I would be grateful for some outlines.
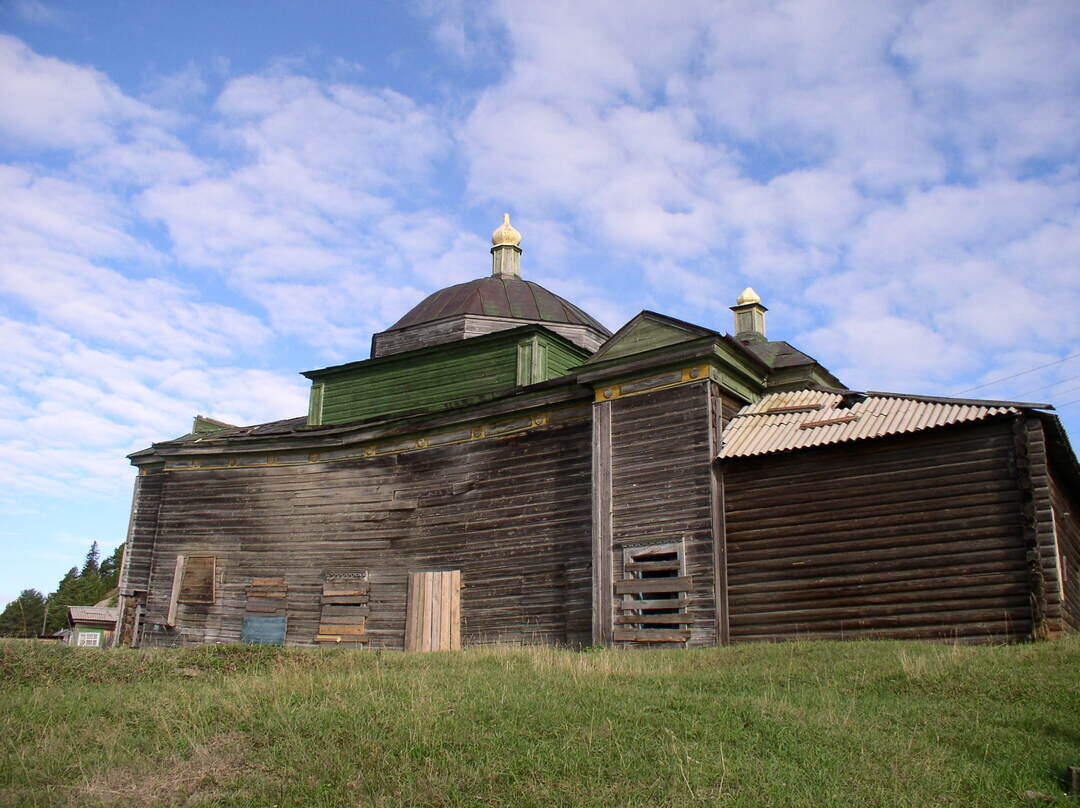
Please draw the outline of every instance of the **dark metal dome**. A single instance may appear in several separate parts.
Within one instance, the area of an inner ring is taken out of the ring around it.
[[[388,329],[392,331],[450,316],[465,314],[484,315],[533,321],[586,325],[605,334],[611,334],[602,324],[576,306],[535,283],[515,278],[490,276],[441,289],[427,297]]]

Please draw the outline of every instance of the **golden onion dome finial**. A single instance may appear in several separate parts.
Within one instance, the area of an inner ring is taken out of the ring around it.
[[[510,224],[510,217],[509,213],[504,213],[503,224],[492,233],[492,242],[493,246],[503,246],[507,245],[519,247],[522,239],[521,233]]]
[[[740,293],[735,304],[739,306],[751,304],[757,304],[761,302],[760,296],[754,291],[752,287],[748,286]]]

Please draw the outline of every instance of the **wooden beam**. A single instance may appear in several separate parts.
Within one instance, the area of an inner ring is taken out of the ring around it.
[[[653,593],[676,592],[686,592],[691,591],[691,579],[688,575],[679,577],[642,579],[635,579],[619,581],[614,584],[615,594]]]
[[[606,645],[612,641],[612,582],[613,570],[612,545],[611,402],[604,401],[594,404],[593,411],[592,463],[592,568],[593,574],[592,641],[594,645]]]
[[[614,634],[614,641],[644,642],[656,642],[660,643],[671,642],[684,642],[690,638],[690,630],[636,629],[615,629]]]

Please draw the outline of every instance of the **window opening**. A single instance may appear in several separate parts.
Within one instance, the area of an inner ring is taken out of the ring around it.
[[[80,632],[78,639],[78,646],[85,647],[100,647],[100,634],[95,632]]]
[[[656,545],[623,548],[623,580],[616,583],[616,594],[621,594],[620,615],[616,617],[615,639],[625,641],[654,642],[678,642],[688,640],[690,619],[686,613],[691,579],[685,575],[683,546],[681,542]]]

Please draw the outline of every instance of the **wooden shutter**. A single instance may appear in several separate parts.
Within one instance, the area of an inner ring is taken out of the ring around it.
[[[321,600],[320,626],[315,637],[315,642],[363,642],[367,639],[366,622],[369,612],[369,583],[367,570],[329,571],[325,575]]]
[[[409,573],[405,644],[406,651],[460,650],[460,606],[461,572],[451,571]]]

